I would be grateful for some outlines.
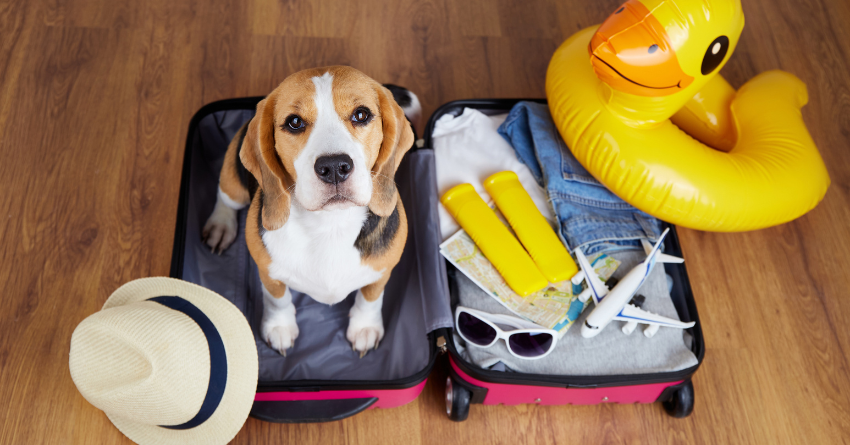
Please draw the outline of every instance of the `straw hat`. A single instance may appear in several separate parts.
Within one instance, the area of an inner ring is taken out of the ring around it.
[[[69,360],[72,379],[86,400],[103,411],[120,431],[138,444],[225,444],[235,436],[246,421],[254,399],[258,376],[258,356],[254,337],[245,317],[233,304],[214,292],[193,284],[170,278],[144,278],[127,283],[113,293],[100,311],[83,320],[73,333]]]

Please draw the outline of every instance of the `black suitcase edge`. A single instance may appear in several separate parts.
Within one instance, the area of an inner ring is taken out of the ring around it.
[[[249,416],[265,421],[275,423],[322,423],[341,420],[359,413],[367,409],[379,400],[376,396],[368,398],[321,400],[312,400],[277,402],[255,401]]]

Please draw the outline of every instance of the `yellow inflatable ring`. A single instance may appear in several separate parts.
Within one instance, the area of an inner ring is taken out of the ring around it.
[[[581,30],[562,44],[551,59],[546,78],[546,91],[553,120],[576,158],[593,176],[625,201],[656,217],[681,226],[710,231],[740,231],[758,229],[790,221],[811,210],[823,198],[830,181],[824,164],[805,126],[799,109],[807,103],[807,88],[796,76],[780,71],[761,73],[736,91],[717,73],[733,52],[744,23],[739,0],[629,0],[599,27]]]

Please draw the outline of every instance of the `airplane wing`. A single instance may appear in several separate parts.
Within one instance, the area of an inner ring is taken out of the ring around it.
[[[685,259],[658,252],[656,261],[662,263],[683,263]],[[653,251],[653,246],[645,239],[641,239],[641,243],[645,252],[649,256]],[[658,244],[660,244],[661,240],[665,237],[667,232],[670,229],[667,229],[661,237]]]
[[[631,304],[627,304],[614,319],[622,321],[633,321],[645,324],[652,324],[669,327],[684,329],[695,326],[695,322],[686,323],[665,317],[642,310]]]
[[[579,247],[575,251],[580,266],[585,275],[585,279],[592,292],[592,296],[594,303],[598,304],[608,293],[608,288],[599,278],[587,259]]]

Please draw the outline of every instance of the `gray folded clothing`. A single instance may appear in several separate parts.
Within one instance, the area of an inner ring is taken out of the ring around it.
[[[510,354],[502,340],[488,348],[468,347],[460,336],[454,335],[455,345],[464,359],[486,369],[493,369],[494,365],[501,363],[510,370],[525,373],[555,375],[615,375],[670,372],[685,369],[698,364],[698,360],[689,348],[690,335],[679,329],[662,327],[652,338],[646,338],[642,333],[642,325],[627,337],[620,329],[622,322],[613,321],[597,336],[587,339],[580,337],[580,327],[589,312],[594,308],[590,300],[589,305],[548,356],[537,360],[527,360],[519,359]],[[658,263],[638,292],[647,298],[642,308],[651,312],[678,320],[678,315],[671,299],[663,266]],[[459,305],[491,313],[515,315],[462,274],[457,273]],[[620,278],[645,258],[644,252],[630,250],[608,254],[621,262],[613,277]]]

